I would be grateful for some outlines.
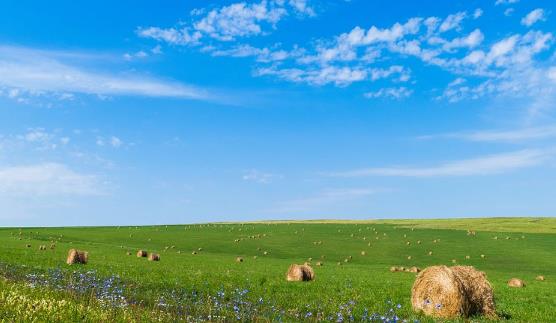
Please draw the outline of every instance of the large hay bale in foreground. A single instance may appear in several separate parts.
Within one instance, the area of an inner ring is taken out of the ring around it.
[[[68,254],[66,262],[68,265],[77,264],[86,264],[88,261],[88,252],[84,251],[80,251],[75,249],[69,249]]]
[[[513,278],[508,281],[507,285],[510,287],[520,288],[525,287],[525,282],[522,280],[517,278]]]
[[[292,264],[289,268],[287,274],[287,281],[310,281],[314,279],[315,275],[313,269],[307,264],[302,265]]]
[[[471,266],[455,266],[451,267],[443,266],[432,266],[427,268],[418,274],[412,289],[412,306],[415,311],[422,311],[427,315],[439,318],[446,318],[467,317],[479,314],[483,314],[493,318],[496,317],[495,306],[492,287],[486,278],[485,274]]]
[[[147,257],[147,253],[148,255],[147,251],[143,250],[138,250],[136,255],[141,258],[142,257]]]

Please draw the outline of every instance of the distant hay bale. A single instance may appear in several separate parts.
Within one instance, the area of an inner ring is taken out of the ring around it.
[[[542,275],[540,275],[536,277],[536,280],[539,281],[544,281],[545,279],[546,278]]]
[[[481,254],[480,257],[484,259],[486,256],[483,254]]]
[[[127,257],[128,256],[131,256],[132,254],[132,253],[128,251],[129,252],[126,252]]]
[[[241,257],[236,257],[236,262],[241,263],[245,260]]]
[[[399,268],[400,267],[393,266],[391,267],[390,268],[390,272],[396,272],[400,271]]]
[[[66,262],[68,265],[77,264],[86,264],[88,261],[88,252],[84,251],[80,251],[75,249],[69,249],[68,254]]]
[[[485,274],[471,266],[455,266],[451,267],[443,266],[432,266],[427,268],[418,274],[412,289],[412,306],[414,310],[438,318],[447,318],[468,317],[481,314],[485,315],[491,318],[496,318],[495,306],[492,287],[488,281]]]
[[[286,275],[287,281],[310,281],[314,279],[315,275],[313,270],[312,267],[307,264],[302,265],[292,264],[289,268]]]
[[[456,264],[457,262],[457,260],[456,259],[452,259],[452,263]]]
[[[323,262],[320,261],[316,263],[316,266],[323,266]],[[543,279],[544,281],[544,278]]]
[[[197,255],[197,253],[198,252],[194,251],[193,250],[192,255]]]
[[[139,257],[147,257],[147,253],[148,255],[147,251],[143,250],[138,250],[136,256]]]
[[[469,257],[471,256],[467,255],[466,254],[465,259],[469,260],[471,258]]]
[[[513,278],[509,280],[507,284],[509,287],[520,288],[525,287],[526,285],[524,281],[520,279],[516,278]]]
[[[422,270],[421,269],[415,266],[414,266],[410,268],[409,267],[408,272],[414,273],[418,273]]]
[[[55,244],[51,244],[50,247],[50,249],[55,249],[56,245]]]
[[[407,259],[410,260],[412,259],[412,256],[407,256]]]
[[[263,254],[263,255],[267,255],[270,253],[268,251],[264,251]]]
[[[432,255],[433,253],[434,252],[430,251],[429,250],[428,255]]]
[[[156,253],[150,253],[148,256],[148,260],[151,261],[160,261],[160,255]]]
[[[26,244],[26,247],[29,248],[32,246],[30,244]]]
[[[366,256],[366,251],[361,251],[361,256]]]

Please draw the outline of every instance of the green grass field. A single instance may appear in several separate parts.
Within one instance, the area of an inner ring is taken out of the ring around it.
[[[438,264],[451,265],[453,260],[462,265],[472,265],[486,273],[494,288],[498,312],[503,319],[518,322],[556,322],[556,219],[542,218],[505,218],[499,219],[418,220],[380,221],[321,221],[126,227],[64,228],[0,228],[0,277],[0,318],[9,321],[29,320],[86,321],[202,321],[302,321],[360,321],[366,318],[379,321],[397,316],[402,320],[428,322],[432,320],[413,312],[410,305],[411,288],[416,274],[388,272],[390,266],[417,266],[422,268]],[[285,281],[285,274],[290,263],[303,263],[310,258],[313,264],[322,260],[323,267],[314,266],[316,277],[315,281],[300,283]],[[66,266],[65,257],[70,247],[89,251],[89,264]],[[134,255],[139,248],[161,254],[161,262],[152,262]],[[522,278],[527,284],[526,288],[514,289],[505,286],[511,277]],[[53,240],[57,246],[53,249],[39,251],[39,245],[50,246]],[[535,281],[536,275],[545,275],[546,281]],[[475,236],[466,235],[468,229],[478,231]],[[237,256],[245,258],[241,264],[235,261]],[[481,317],[475,317],[472,321],[487,321]]]

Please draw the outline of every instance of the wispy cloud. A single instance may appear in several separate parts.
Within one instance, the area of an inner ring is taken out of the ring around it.
[[[101,183],[98,177],[94,175],[78,173],[67,166],[63,164],[55,163],[44,163],[34,165],[0,166],[0,193],[7,195],[26,196],[45,196],[76,195],[80,196],[99,195],[104,194]]]
[[[500,174],[519,169],[540,165],[554,155],[554,150],[527,149],[514,152],[489,155],[477,158],[450,162],[428,167],[404,167],[406,166],[393,167],[368,168],[330,174],[331,176],[348,177],[381,176],[404,177],[437,177],[460,176],[471,176]]]
[[[552,126],[535,127],[509,130],[490,130],[456,133],[452,133],[436,135],[421,136],[419,139],[427,139],[448,138],[479,142],[520,142],[532,140],[552,138],[556,137],[556,125]]]
[[[362,199],[381,192],[387,191],[383,189],[361,188],[343,188],[341,189],[330,189],[324,190],[310,197],[291,200],[283,202],[275,208],[271,210],[274,213],[284,213],[310,211],[317,211],[336,206],[352,201]]]
[[[103,71],[82,67],[77,64],[70,64],[60,58],[60,52],[38,50],[30,48],[7,46],[0,46],[0,92],[15,99],[20,98],[46,95],[55,96],[61,99],[73,94],[87,94],[105,96],[133,96],[170,97],[190,99],[209,99],[209,93],[205,90],[180,83],[136,75]],[[78,57],[77,53],[72,57]],[[65,56],[73,54],[69,53]]]

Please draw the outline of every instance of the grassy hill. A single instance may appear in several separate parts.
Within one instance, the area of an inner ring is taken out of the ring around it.
[[[556,219],[540,218],[503,218],[495,219],[349,221],[330,221],[238,223],[134,227],[16,228],[0,228],[0,276],[7,278],[0,283],[0,318],[17,318],[17,310],[31,318],[35,314],[27,308],[37,308],[35,315],[50,310],[31,305],[47,301],[66,300],[68,309],[59,311],[58,320],[162,320],[280,320],[285,321],[316,320],[349,321],[384,317],[426,322],[432,320],[412,312],[410,304],[411,287],[416,274],[388,272],[390,266],[417,266],[422,268],[437,264],[453,264],[472,265],[486,273],[494,288],[498,312],[507,319],[518,322],[548,322],[556,319],[556,261],[554,252],[556,244]],[[315,267],[316,280],[305,283],[294,283],[285,281],[285,273],[291,263],[301,263],[322,261],[323,267]],[[88,250],[90,259],[87,265],[66,266],[65,258],[69,248]],[[150,262],[134,255],[138,248],[161,254],[161,262]],[[511,289],[505,284],[512,276],[526,280],[527,286],[521,289]],[[21,296],[30,303],[25,309],[10,304],[10,299]],[[56,248],[39,251],[39,245],[49,246],[54,242]],[[547,281],[535,281],[536,275],[544,275]],[[477,231],[476,235],[467,235],[467,229]],[[235,262],[238,256],[243,257],[243,263]],[[479,316],[475,321],[487,321]]]

